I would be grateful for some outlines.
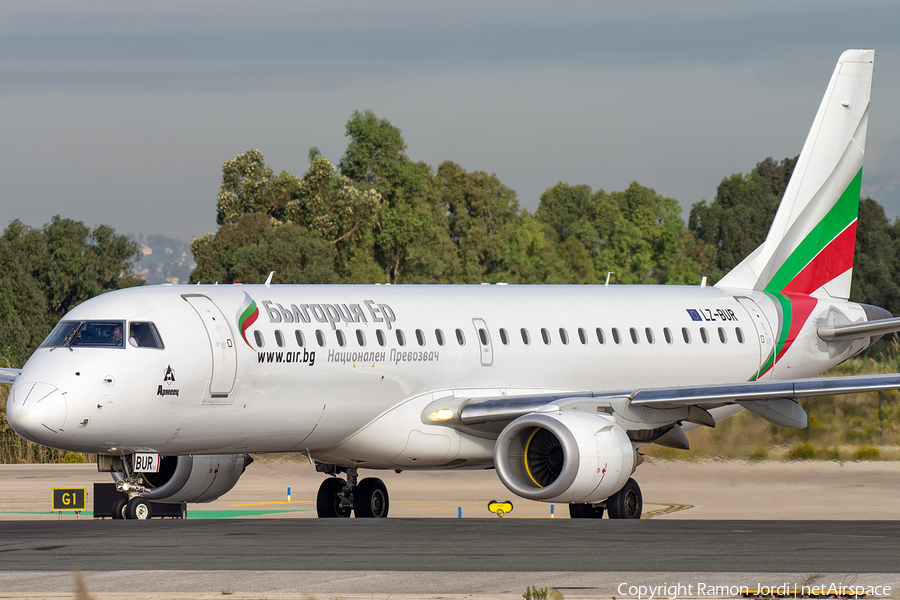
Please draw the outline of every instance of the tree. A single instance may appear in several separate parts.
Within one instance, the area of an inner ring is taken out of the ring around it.
[[[522,224],[522,213],[514,191],[502,184],[495,175],[479,171],[468,173],[454,162],[446,161],[439,166],[435,179],[436,204],[442,206],[447,216],[446,226],[450,238],[456,246],[459,259],[459,269],[455,281],[473,283],[505,281],[509,275],[510,266],[507,253],[517,230]]]
[[[380,119],[368,110],[362,113],[355,111],[346,125],[346,136],[350,138],[346,151],[339,164],[340,173],[362,189],[372,188],[382,197],[382,205],[374,224],[373,239],[375,243],[376,260],[382,265],[385,280],[394,284],[403,281],[421,281],[424,273],[428,280],[446,281],[448,264],[443,260],[434,260],[433,248],[447,250],[446,231],[442,230],[441,215],[430,198],[433,174],[428,164],[412,162],[405,153],[406,147],[401,131],[386,119]]]
[[[0,237],[0,353],[12,364],[21,365],[45,337],[56,322],[79,303],[107,291],[143,284],[144,280],[132,275],[133,264],[139,257],[136,244],[104,224],[91,230],[84,223],[56,216],[41,229],[33,229],[16,220],[12,221]]]
[[[207,234],[192,241],[191,246],[197,265],[191,275],[191,283],[262,283],[271,271],[276,271],[278,283],[336,283],[339,279],[334,271],[335,249],[330,243],[310,234],[301,226],[294,223],[280,223],[261,213],[251,213],[241,216],[237,223],[223,225],[215,235]]]
[[[717,252],[716,263],[721,274],[727,273],[765,240],[797,161],[796,157],[783,159],[779,164],[770,157],[761,162],[746,176],[739,173],[723,179],[718,188],[716,197],[712,204],[707,205],[705,200],[694,204],[691,210],[688,227],[699,239],[714,246]]]
[[[599,237],[593,224],[598,217],[596,204],[590,186],[584,185],[571,186],[560,181],[553,187],[548,189],[541,195],[539,205],[535,215],[538,220],[549,225],[555,234],[557,240],[567,240],[574,237],[589,249],[596,250],[599,243]]]
[[[900,286],[897,282],[900,275],[900,253],[898,253],[898,240],[900,232],[900,221],[895,222],[892,227],[885,215],[883,207],[869,197],[860,202],[858,217],[851,291],[851,300],[882,307],[896,314],[900,311]]]
[[[370,109],[363,112],[354,111],[346,126],[346,135],[350,140],[339,165],[340,172],[351,180],[367,185],[372,186],[384,196],[389,196],[393,188],[403,177],[403,171],[409,160],[405,152],[406,146],[401,130],[393,125],[386,119],[379,119]]]
[[[224,163],[222,170],[222,181],[217,200],[217,225],[235,224],[243,214],[259,212],[279,217],[282,209],[278,204],[272,187],[273,170],[265,165],[264,158],[259,150],[252,149]],[[285,190],[282,184],[281,191]]]

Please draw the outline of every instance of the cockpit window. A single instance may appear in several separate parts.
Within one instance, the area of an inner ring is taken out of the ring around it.
[[[81,322],[60,322],[53,330],[42,345],[54,347],[66,345],[70,347],[97,347],[124,348],[124,321],[83,321]]]
[[[41,347],[52,347],[61,346],[67,339],[81,324],[81,322],[71,321],[60,321],[53,329],[44,341],[42,342]]]
[[[120,348],[124,347],[123,335],[124,325],[123,321],[86,321],[76,335],[71,345],[73,347],[115,347]]]
[[[135,347],[163,349],[164,345],[154,324],[150,322],[131,322],[129,325],[129,344]]]

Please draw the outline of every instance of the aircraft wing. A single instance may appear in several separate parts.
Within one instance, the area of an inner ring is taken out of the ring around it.
[[[0,384],[12,385],[15,381],[18,376],[21,372],[21,369],[4,368],[0,368]]]
[[[705,425],[715,426],[706,415],[709,409],[732,404],[738,404],[774,422],[771,411],[794,413],[795,400],[819,396],[839,395],[900,389],[900,374],[877,375],[829,377],[776,381],[748,382],[694,386],[651,388],[617,392],[593,392],[589,391],[486,398],[474,398],[465,402],[459,410],[459,421],[466,425],[474,425],[507,422],[539,409],[555,407],[560,410],[575,409],[587,403],[613,406],[625,399],[631,406],[666,410],[696,407],[703,410],[689,411],[683,420]],[[787,423],[799,418],[799,414],[790,414]]]

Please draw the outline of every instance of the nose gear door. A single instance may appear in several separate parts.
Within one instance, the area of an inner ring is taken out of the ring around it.
[[[210,397],[224,399],[232,392],[235,383],[237,359],[234,338],[230,327],[225,317],[219,308],[208,297],[198,294],[186,294],[182,296],[196,311],[204,325],[208,335],[212,357],[212,370],[209,387]]]

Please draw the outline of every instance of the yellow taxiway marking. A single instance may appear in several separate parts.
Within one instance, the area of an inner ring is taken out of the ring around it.
[[[655,517],[674,513],[680,511],[689,509],[694,507],[693,505],[677,504],[661,504],[662,508],[647,512],[642,514],[641,519],[649,519]]]
[[[285,500],[281,501],[273,501],[250,503],[235,504],[225,505],[230,507],[253,506],[283,504],[309,502],[309,500],[292,500],[290,501]]]

